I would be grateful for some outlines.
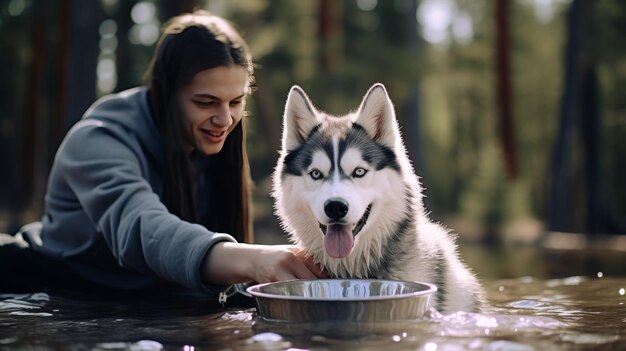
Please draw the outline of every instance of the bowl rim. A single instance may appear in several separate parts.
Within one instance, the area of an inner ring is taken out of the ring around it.
[[[301,301],[344,302],[389,300],[396,299],[401,299],[433,294],[439,289],[433,284],[423,282],[387,279],[352,279],[328,278],[326,279],[300,279],[288,280],[266,283],[257,284],[247,287],[246,292],[256,298],[262,298],[278,300]],[[266,286],[281,284],[286,284],[294,282],[322,282],[325,281],[348,281],[371,282],[388,282],[399,283],[418,284],[427,287],[427,289],[398,295],[374,296],[365,298],[361,297],[356,297],[338,298],[334,297],[328,298],[312,297],[279,295],[261,292],[260,289]]]

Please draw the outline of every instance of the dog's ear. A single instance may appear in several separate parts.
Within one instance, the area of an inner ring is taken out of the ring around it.
[[[393,105],[383,84],[377,83],[370,88],[364,97],[358,111],[355,116],[353,122],[364,128],[370,137],[381,144],[393,147],[399,138],[399,132],[397,124]]]
[[[283,118],[283,133],[282,144],[283,150],[292,150],[296,148],[304,142],[313,128],[320,123],[319,114],[303,90],[298,86],[293,86],[288,95]]]

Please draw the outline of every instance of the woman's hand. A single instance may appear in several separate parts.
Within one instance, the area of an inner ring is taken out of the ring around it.
[[[288,245],[258,245],[222,242],[214,245],[205,258],[202,269],[203,278],[206,282],[218,284],[230,284],[251,281],[262,283],[284,280],[301,279],[313,279],[327,277],[326,272],[322,271],[319,265],[314,262],[313,258],[308,256],[298,246]]]

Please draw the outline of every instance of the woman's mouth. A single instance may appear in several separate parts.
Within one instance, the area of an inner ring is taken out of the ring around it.
[[[222,136],[225,132],[226,131],[213,131],[205,129],[201,129],[202,132],[211,136],[218,137]]]
[[[218,143],[216,142],[221,142],[225,137],[226,131],[222,130],[219,131],[204,129],[201,128],[200,130],[205,137],[207,139],[211,142]]]

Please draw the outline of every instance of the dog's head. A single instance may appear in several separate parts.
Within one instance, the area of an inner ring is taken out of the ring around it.
[[[401,213],[406,211],[403,192],[401,164],[406,159],[393,107],[383,84],[375,84],[365,95],[357,111],[343,116],[331,116],[316,109],[302,89],[297,86],[292,87],[287,98],[283,121],[282,148],[279,161],[274,174],[273,195],[276,200],[276,209],[283,225],[296,243],[316,254],[323,252],[326,258],[341,259],[348,257],[359,240],[376,240],[372,227],[379,229],[398,212],[389,207],[398,206]],[[373,237],[368,239],[361,239],[365,235]],[[390,215],[385,215],[386,210],[391,210]]]

